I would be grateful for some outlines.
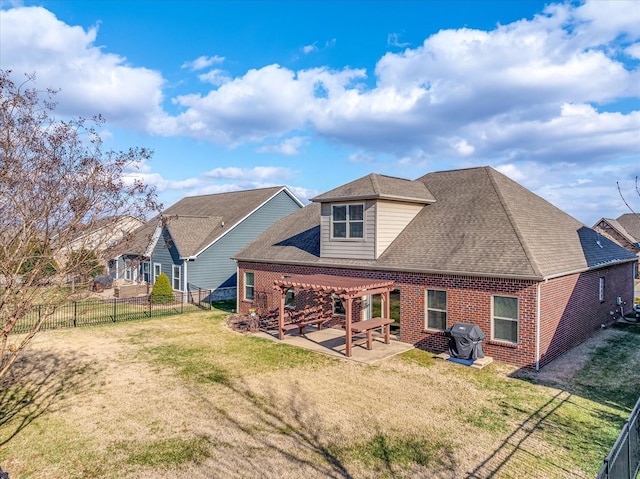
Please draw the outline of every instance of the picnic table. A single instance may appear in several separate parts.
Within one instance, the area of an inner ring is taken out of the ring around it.
[[[356,322],[351,324],[351,331],[355,333],[366,333],[366,339],[357,340],[352,344],[360,344],[366,342],[366,346],[368,350],[372,350],[373,337],[384,337],[384,343],[389,345],[390,339],[390,326],[394,321],[393,319],[378,317]],[[384,329],[382,334],[373,332],[380,329]]]

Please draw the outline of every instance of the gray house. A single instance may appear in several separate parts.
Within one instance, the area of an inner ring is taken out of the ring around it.
[[[152,284],[162,272],[169,277],[174,290],[184,292],[198,288],[216,290],[215,298],[235,298],[236,286],[236,263],[230,258],[279,220],[304,206],[287,187],[275,187],[198,196],[186,197],[167,209],[134,232],[132,236],[120,244],[110,263],[110,274],[112,278]]]

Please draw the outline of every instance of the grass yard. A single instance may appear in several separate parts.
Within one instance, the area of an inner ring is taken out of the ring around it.
[[[13,381],[0,389],[0,468],[13,479],[44,478],[306,478],[544,478],[594,478],[640,392],[638,375],[640,326],[606,330],[539,374],[521,372],[497,362],[480,371],[434,359],[430,353],[414,350],[373,366],[333,358],[229,331],[224,322],[224,312],[214,310],[126,323],[40,333],[15,371]]]

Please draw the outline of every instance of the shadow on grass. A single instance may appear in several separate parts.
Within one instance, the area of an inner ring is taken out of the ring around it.
[[[356,477],[358,473],[350,470],[344,461],[349,458],[374,467],[381,477],[396,478],[407,477],[409,471],[416,468],[446,470],[455,469],[454,450],[448,445],[432,444],[425,438],[395,438],[382,432],[375,420],[363,425],[363,434],[344,445],[333,444],[330,439],[331,431],[321,416],[314,408],[314,401],[299,390],[295,384],[285,391],[272,388],[260,393],[255,392],[242,380],[233,377],[230,373],[217,368],[214,382],[234,394],[233,409],[225,408],[206,398],[206,408],[221,418],[234,432],[234,439],[220,440],[211,437],[212,444],[217,452],[215,460],[206,472],[215,477],[231,477],[236,470],[243,470],[243,477],[321,477],[346,479]],[[362,444],[363,438],[377,431],[372,439]]]
[[[612,326],[611,336],[592,346],[586,343],[580,346],[583,350],[573,352],[578,355],[573,358],[569,352],[538,372],[522,369],[513,372],[509,377],[535,385],[553,388],[558,392],[544,404],[532,411],[527,411],[526,416],[493,453],[469,474],[466,478],[495,477],[518,454],[522,457],[535,454],[535,449],[528,449],[525,442],[535,441],[534,433],[539,432],[547,437],[554,435],[558,438],[565,434],[565,440],[572,442],[565,447],[581,451],[584,462],[595,461],[592,465],[595,469],[598,455],[603,459],[609,451],[640,393],[640,380],[636,373],[640,363],[640,353],[637,346],[640,325]],[[551,458],[536,458],[536,463],[543,469],[547,467],[561,476],[575,477],[575,471],[565,470],[562,461],[556,461]],[[523,405],[521,413],[528,409]],[[510,408],[515,407],[511,400]]]
[[[0,447],[7,444],[35,420],[46,413],[54,411],[62,405],[68,394],[77,394],[87,390],[92,386],[97,366],[82,360],[75,352],[63,355],[37,352],[27,352],[15,363],[7,377],[0,383]]]
[[[292,390],[284,403],[273,390],[264,395],[255,393],[243,382],[232,379],[230,375],[218,370],[216,376],[216,382],[226,387],[238,397],[237,406],[250,415],[252,420],[241,420],[242,414],[235,414],[207,400],[209,407],[223,418],[232,428],[241,433],[245,447],[239,451],[236,446],[231,446],[233,461],[226,461],[224,457],[216,461],[216,473],[224,475],[237,469],[237,460],[241,457],[243,473],[247,477],[270,477],[270,472],[266,470],[269,466],[265,464],[263,455],[255,453],[256,449],[267,449],[271,458],[277,455],[290,464],[309,469],[329,478],[349,478],[353,477],[331,446],[323,442],[323,428],[320,416],[312,410],[312,402],[301,397],[298,391]],[[286,477],[286,471],[280,471]],[[278,471],[270,471],[277,475]]]
[[[548,377],[545,373],[558,361],[567,360],[562,356],[548,365],[538,373],[523,369],[513,373],[512,377],[526,381],[534,384],[556,388],[615,409],[631,412],[640,394],[640,378],[636,373],[640,363],[640,351],[638,347],[638,337],[640,333],[640,325],[614,325],[610,329],[616,333],[593,349],[589,350],[588,357],[582,366],[578,368],[568,377]],[[584,343],[578,347],[586,346]]]

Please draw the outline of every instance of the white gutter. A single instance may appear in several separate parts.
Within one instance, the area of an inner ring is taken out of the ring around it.
[[[188,280],[188,271],[187,264],[188,266],[188,261],[183,261],[184,267],[184,278],[183,291],[184,295],[183,298],[183,302],[184,302],[188,293],[188,286],[187,288]]]

